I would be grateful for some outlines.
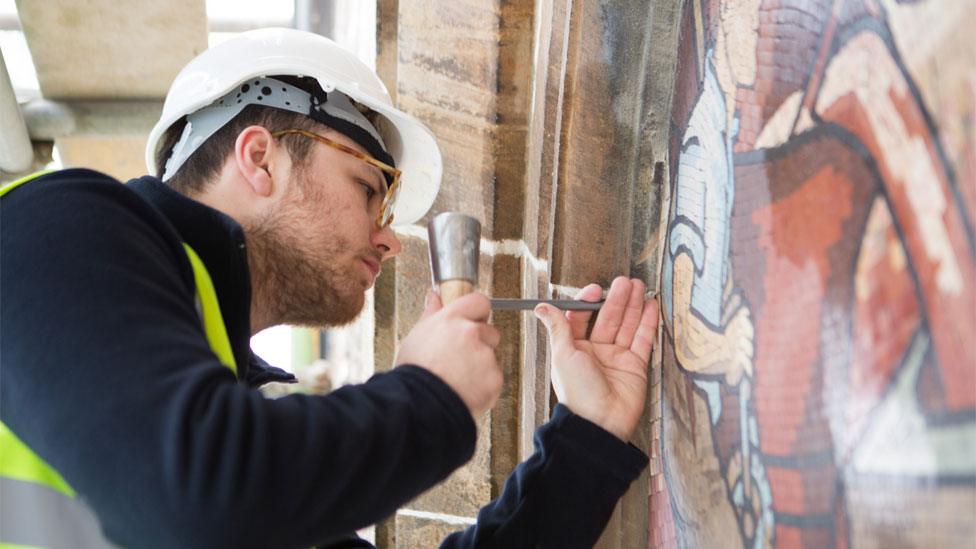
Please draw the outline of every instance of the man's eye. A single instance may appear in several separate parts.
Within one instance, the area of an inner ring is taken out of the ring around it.
[[[367,200],[372,199],[374,195],[375,197],[376,192],[373,187],[365,183],[361,182],[360,183],[360,184],[364,189],[366,193]]]

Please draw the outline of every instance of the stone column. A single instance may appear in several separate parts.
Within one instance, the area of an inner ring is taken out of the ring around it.
[[[444,211],[459,211],[475,217],[483,223],[480,291],[497,296],[521,296],[525,166],[528,108],[532,82],[533,1],[502,2],[429,0],[378,0],[378,69],[399,106],[425,122],[436,135],[444,157],[444,179],[431,215]],[[443,483],[414,500],[377,528],[377,544],[382,547],[435,547],[445,535],[473,523],[479,508],[498,495],[505,479],[518,462],[522,355],[522,318],[515,312],[493,318],[504,339],[496,354],[505,371],[505,386],[499,404],[479,423],[479,440],[473,460]],[[377,288],[377,369],[392,365],[396,342],[407,333],[419,317],[430,281],[425,228],[428,217],[413,226],[397,230],[405,249],[396,262],[395,273]]]

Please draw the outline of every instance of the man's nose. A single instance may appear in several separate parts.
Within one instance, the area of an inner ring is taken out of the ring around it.
[[[374,247],[381,251],[382,254],[381,261],[385,261],[394,257],[402,251],[402,245],[389,224],[380,230],[374,230],[371,241]]]

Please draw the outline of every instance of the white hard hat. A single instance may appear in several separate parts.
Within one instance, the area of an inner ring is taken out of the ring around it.
[[[441,155],[433,135],[421,122],[394,107],[385,86],[374,72],[353,54],[321,35],[287,28],[269,28],[245,32],[200,54],[181,70],[169,89],[160,119],[151,131],[146,150],[146,163],[150,174],[156,175],[155,157],[165,131],[184,117],[207,107],[251,79],[279,75],[313,77],[326,93],[337,91],[380,114],[372,123],[384,147],[402,173],[400,181],[401,186],[394,211],[394,224],[401,225],[413,223],[425,215],[434,201],[439,188],[442,171]]]

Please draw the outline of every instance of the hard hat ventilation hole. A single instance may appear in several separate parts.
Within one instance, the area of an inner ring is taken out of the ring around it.
[[[288,101],[285,101],[285,104],[289,106],[292,104]]]
[[[259,80],[255,80],[254,83],[255,86],[260,85],[260,81]]]
[[[242,93],[246,93],[249,91],[250,87],[248,84],[244,84],[243,86],[242,84],[241,91]]]
[[[261,93],[266,96],[270,96],[272,93],[271,87],[265,86],[261,88]]]
[[[257,96],[257,100],[261,101],[262,99],[263,101],[263,96],[259,95]]]

